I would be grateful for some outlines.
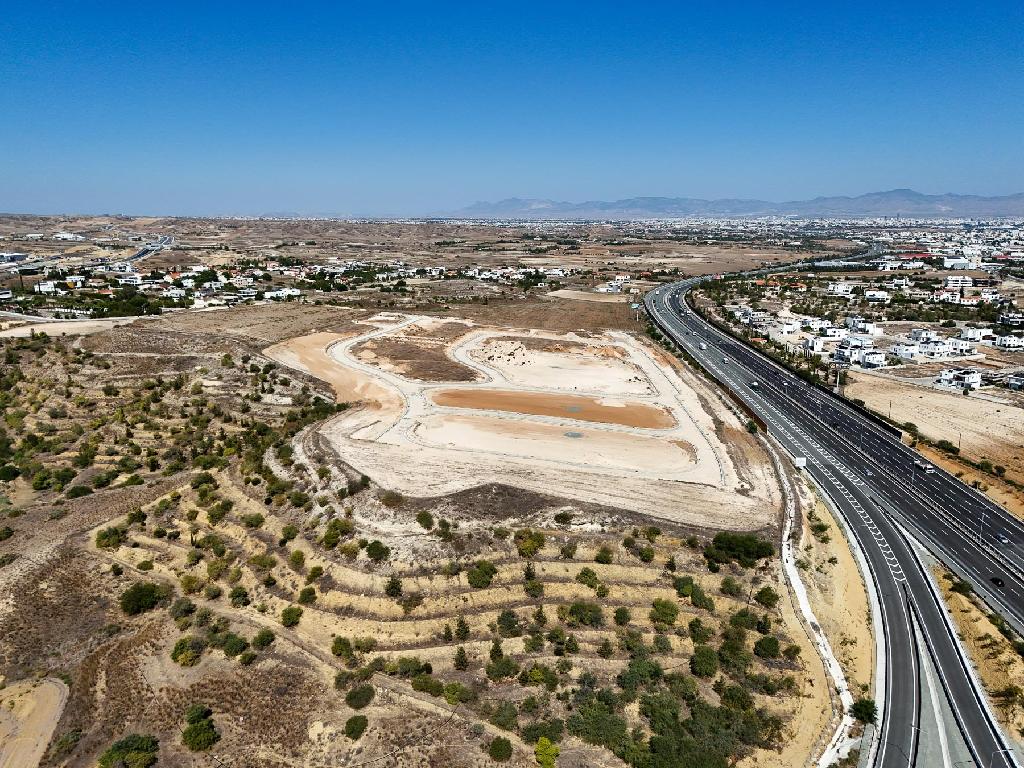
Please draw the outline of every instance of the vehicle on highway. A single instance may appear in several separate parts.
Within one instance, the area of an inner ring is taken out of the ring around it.
[[[727,358],[726,357],[722,357],[722,362],[725,363],[727,362]]]
[[[1006,535],[999,533],[996,537],[1000,544],[1005,545],[1010,545],[1010,540]]]
[[[703,351],[703,350],[707,350],[707,344],[702,342],[702,343],[699,344],[699,348]]]
[[[992,576],[990,580],[992,584],[1001,589],[1006,585],[1003,579],[997,576]]]
[[[935,472],[934,466],[930,464],[919,459],[914,460],[915,465],[923,470],[927,474],[931,474]]]
[[[754,380],[749,383],[749,386],[753,389],[757,389],[760,383],[756,380]]]

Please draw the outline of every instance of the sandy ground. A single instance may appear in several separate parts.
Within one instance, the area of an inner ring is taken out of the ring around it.
[[[826,505],[805,490],[805,510],[812,509],[820,522],[828,524],[827,541],[823,542],[815,538],[810,529],[810,522],[805,518],[802,534],[802,551],[808,567],[802,574],[815,613],[848,679],[851,690],[869,694],[873,683],[874,665],[874,643],[866,588],[850,547],[839,525]]]
[[[627,359],[613,356],[609,350],[598,345],[581,346],[573,345],[565,350],[551,351],[530,348],[523,340],[501,336],[486,336],[463,348],[470,359],[486,367],[488,375],[518,386],[570,391],[585,391],[621,395],[646,395],[652,392],[651,382],[644,377],[640,368]]]
[[[544,416],[560,416],[578,420],[654,429],[666,429],[676,425],[668,411],[641,403],[562,394],[554,395],[539,393],[495,390],[449,389],[431,393],[431,399],[436,405],[450,407],[501,411]]]
[[[889,416],[891,402],[891,417],[900,423],[911,422],[916,424],[922,434],[933,440],[945,439],[960,447],[964,454],[976,459],[989,458],[994,463],[1006,466],[1009,474],[1024,475],[1024,409],[974,396],[969,397],[868,374],[851,374],[851,383],[844,388],[847,397],[864,399],[866,406],[884,415]]]
[[[361,402],[370,408],[385,411],[392,411],[401,407],[400,401],[391,390],[376,383],[372,379],[335,362],[325,352],[330,346],[352,336],[328,332],[320,332],[283,342],[266,349],[264,354],[280,363],[306,372],[330,384],[340,402]]]
[[[51,336],[86,335],[108,331],[117,326],[133,322],[137,318],[119,318],[106,320],[74,320],[54,322],[28,323],[0,330],[0,338],[22,338],[27,337],[34,333],[45,333]]]
[[[632,297],[628,294],[600,293],[568,289],[562,289],[547,293],[546,297],[583,301],[588,301],[604,303],[621,303],[629,301],[631,298],[635,301],[637,297]]]
[[[59,680],[48,678],[39,681],[31,680],[21,681],[0,689],[0,768],[28,768],[39,764],[59,720],[68,696],[68,687]]]
[[[993,705],[994,711],[1007,732],[1015,736],[1018,746],[1022,745],[1021,736],[1024,736],[1024,696],[1015,700],[1003,700],[994,695],[1013,684],[1024,685],[1024,661],[972,599],[951,591],[951,582],[945,577],[949,572],[940,566],[935,566],[935,577],[956,625],[958,633],[977,671]]]
[[[383,485],[410,496],[442,495],[497,481],[537,491],[654,514],[688,525],[759,528],[771,522],[775,500],[756,473],[747,472],[743,480],[717,432],[716,416],[732,429],[741,427],[729,413],[711,415],[694,389],[697,379],[681,380],[672,367],[633,337],[612,331],[592,338],[525,332],[517,339],[509,329],[479,329],[453,340],[448,352],[453,359],[476,370],[480,381],[458,387],[459,392],[503,396],[560,397],[567,391],[621,413],[626,409],[609,404],[636,403],[669,415],[675,426],[654,429],[585,420],[570,412],[553,415],[496,411],[478,412],[439,406],[433,398],[436,391],[453,389],[406,378],[352,354],[368,340],[401,332],[411,340],[417,336],[412,330],[424,318],[387,314],[363,322],[365,332],[349,338],[317,333],[267,348],[266,355],[331,383],[340,400],[361,401],[368,407],[351,409],[319,428],[341,458]]]

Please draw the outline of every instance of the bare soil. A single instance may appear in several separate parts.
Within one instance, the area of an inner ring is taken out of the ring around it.
[[[668,429],[677,423],[668,412],[660,408],[630,401],[618,402],[577,395],[562,394],[554,395],[527,392],[484,389],[449,389],[432,392],[430,397],[438,406],[500,411],[546,416],[562,417],[592,422],[613,424],[650,429]]]

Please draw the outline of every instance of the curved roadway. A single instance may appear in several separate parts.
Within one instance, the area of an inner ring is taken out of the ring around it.
[[[994,720],[932,580],[913,548],[912,535],[970,582],[1017,627],[1024,626],[1024,592],[1020,576],[1024,558],[1024,528],[1006,512],[947,473],[938,470],[926,473],[914,462],[921,457],[896,436],[838,398],[802,380],[742,342],[719,330],[690,309],[683,297],[702,277],[653,289],[644,299],[649,318],[672,340],[764,420],[769,432],[792,456],[806,458],[806,472],[842,513],[866,557],[880,605],[886,662],[883,705],[869,765],[890,768],[930,764],[919,754],[922,692],[921,656],[927,653],[937,671],[950,709],[976,766],[1018,766],[1011,748]],[[991,584],[993,575],[1005,581],[1002,589]]]

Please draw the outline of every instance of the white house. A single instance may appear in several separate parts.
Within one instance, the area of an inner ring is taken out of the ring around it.
[[[803,339],[802,347],[806,354],[823,352],[824,346],[824,338],[820,336],[808,336]]]
[[[963,369],[950,368],[941,371],[938,381],[941,385],[946,386],[954,387],[958,389],[975,389],[980,388],[982,381],[981,372],[973,368],[961,368]]]
[[[894,355],[906,360],[913,360],[917,358],[921,355],[920,349],[918,344],[913,342],[901,342],[894,345],[891,350]]]
[[[875,303],[888,303],[890,300],[890,295],[888,291],[877,289],[869,289],[864,292],[864,297],[868,302]]]
[[[1024,374],[1011,374],[1007,380],[1007,386],[1013,390],[1024,390]]]
[[[1024,337],[1008,335],[1003,336],[998,336],[995,341],[995,347],[1002,349],[1024,349]]]
[[[939,359],[951,356],[951,350],[948,344],[945,340],[931,340],[923,342],[919,345],[922,356],[934,359]]]
[[[993,331],[989,328],[964,327],[960,329],[960,334],[959,338],[967,341],[980,342],[988,337],[993,336]]]
[[[950,275],[945,278],[944,285],[947,289],[956,289],[971,288],[973,285],[973,280],[970,276],[964,275]]]
[[[945,339],[945,342],[953,355],[967,355],[974,354],[975,350],[975,346],[968,341],[958,338]]]
[[[852,295],[854,286],[852,284],[844,282],[839,282],[835,283],[829,283],[826,290],[829,295],[842,296],[848,296]]]
[[[860,364],[864,367],[870,368],[885,367],[887,358],[884,350],[862,350],[860,357]]]
[[[938,340],[940,338],[937,331],[930,329],[916,328],[911,330],[910,335],[910,339],[919,343]]]

